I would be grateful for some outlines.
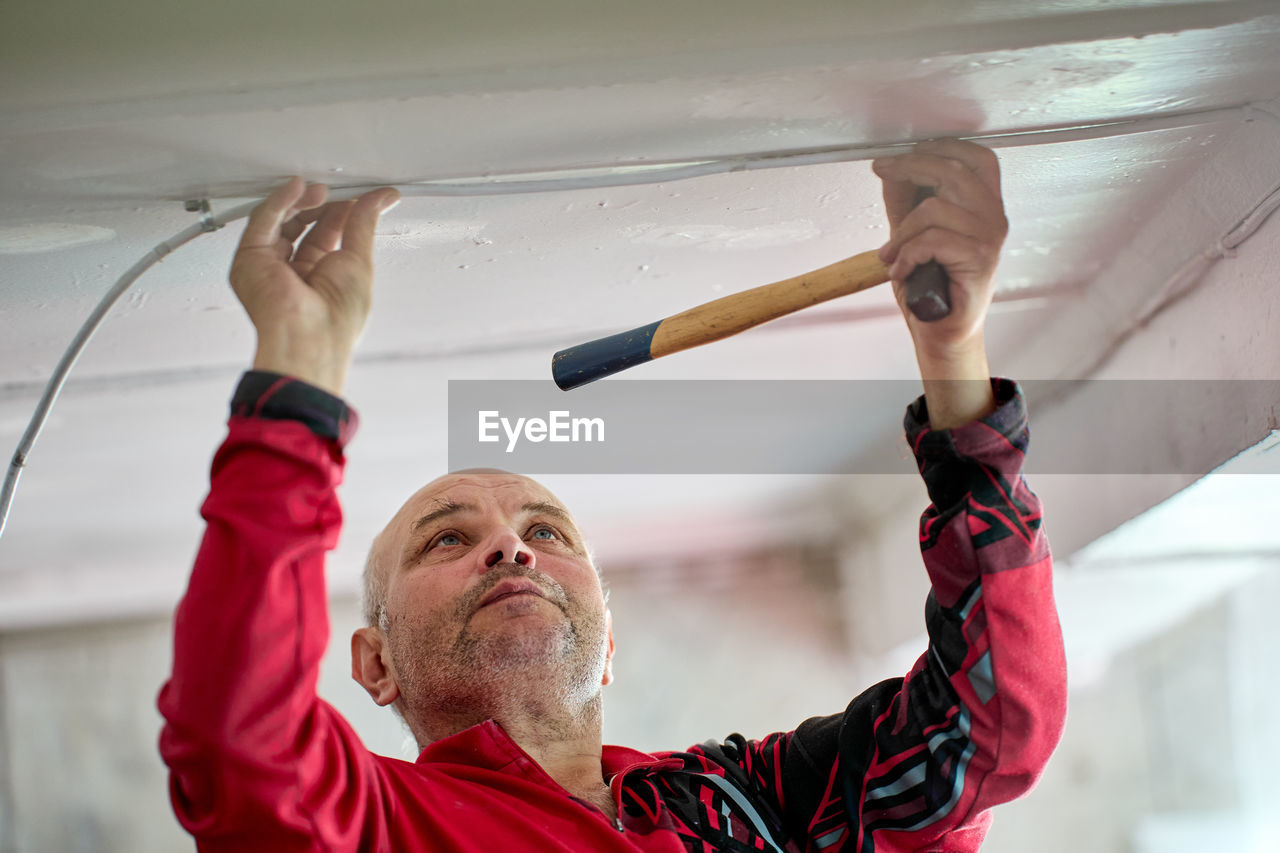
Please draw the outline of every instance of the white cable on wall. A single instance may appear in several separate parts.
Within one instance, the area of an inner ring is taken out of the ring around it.
[[[675,181],[740,171],[858,161],[905,153],[915,144],[915,140],[883,144],[842,146],[774,152],[695,161],[649,163],[639,166],[568,170],[549,178],[509,178],[419,182],[394,186],[406,197],[447,197],[521,194],[614,187]],[[149,267],[200,235],[247,216],[260,201],[248,202],[212,216],[204,199],[202,220],[154,247],[119,278],[90,313],[60,358],[13,456],[0,492],[0,537],[5,529],[17,484],[28,457],[73,366],[111,307]],[[1200,126],[1220,121],[1250,119],[1259,111],[1274,119],[1276,115],[1256,105],[1243,104],[1227,108],[1067,126],[1043,126],[961,138],[994,148],[1013,147],[1095,139],[1161,130]],[[1280,187],[1216,244],[1231,249],[1247,238],[1280,203]],[[1178,280],[1181,274],[1193,282],[1200,277],[1188,264],[1162,288],[1143,315],[1148,319],[1190,285]],[[329,201],[349,200],[384,184],[332,188]],[[1239,242],[1227,244],[1234,234]]]

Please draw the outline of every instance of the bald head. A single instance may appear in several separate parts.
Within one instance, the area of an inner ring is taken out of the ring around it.
[[[500,469],[486,468],[472,468],[445,474],[423,486],[407,500],[373,541],[367,559],[363,578],[364,596],[363,607],[366,624],[386,630],[386,598],[389,573],[405,560],[405,550],[417,530],[441,518],[468,508],[469,504],[452,499],[451,493],[477,488],[490,490],[520,488],[535,502],[562,514],[572,524],[572,517],[561,501],[541,484],[529,477]]]

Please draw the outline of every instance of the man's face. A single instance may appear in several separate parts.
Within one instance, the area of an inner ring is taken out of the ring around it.
[[[407,712],[469,708],[491,714],[488,706],[510,700],[513,693],[547,692],[534,700],[572,706],[596,696],[606,676],[611,640],[601,586],[575,522],[553,494],[531,479],[507,473],[465,472],[440,478],[417,493],[400,512],[387,531],[382,569],[385,573],[387,643],[403,709]]]

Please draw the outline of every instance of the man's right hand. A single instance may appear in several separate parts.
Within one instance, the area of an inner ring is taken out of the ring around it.
[[[252,211],[230,268],[230,283],[257,330],[258,342],[253,368],[292,376],[340,396],[354,347],[370,311],[373,273],[373,237],[380,214],[398,202],[400,193],[392,187],[367,192],[356,200],[323,204],[328,190],[324,184],[307,185],[296,176],[277,189]],[[312,222],[316,223],[296,248],[294,244]]]

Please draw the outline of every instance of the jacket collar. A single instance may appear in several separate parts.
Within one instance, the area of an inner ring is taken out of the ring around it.
[[[488,720],[431,743],[421,751],[416,763],[420,765],[433,764],[446,764],[461,765],[523,775],[546,776],[545,772],[505,731],[496,721]],[[603,778],[608,779],[621,772],[642,766],[659,764],[662,759],[627,747],[603,745],[601,760]]]

